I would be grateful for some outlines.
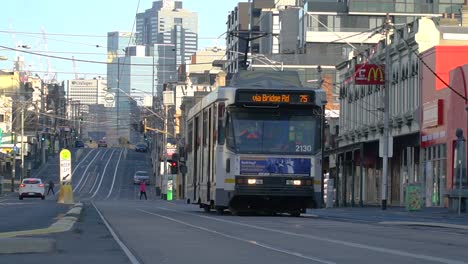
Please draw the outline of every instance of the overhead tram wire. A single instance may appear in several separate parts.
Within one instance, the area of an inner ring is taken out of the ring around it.
[[[89,37],[102,38],[106,38],[109,36],[105,35],[101,35],[83,34],[79,34],[59,33],[45,33],[46,37],[47,36],[58,36],[77,37]],[[44,33],[40,32],[17,31],[14,31],[0,30],[0,33],[10,34],[27,35],[41,35],[41,39],[44,34]],[[197,39],[210,39],[208,40],[215,39],[219,39],[219,36],[218,38],[214,37],[200,37]]]
[[[32,52],[4,46],[0,44],[0,48],[8,49],[9,50],[16,51],[33,55],[46,57],[50,58],[57,59],[72,61],[88,63],[99,64],[106,64],[104,65],[113,64],[106,62],[102,61],[98,61],[79,59],[75,59],[59,56],[42,54],[40,53]],[[132,63],[120,63],[120,65],[131,66],[153,66],[153,64]],[[197,63],[192,65],[207,65],[207,64],[211,65],[212,64],[208,62],[206,63]],[[176,64],[170,65],[172,64],[165,64],[171,66],[176,66]]]

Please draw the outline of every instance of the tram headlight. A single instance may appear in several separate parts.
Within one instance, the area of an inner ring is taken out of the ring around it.
[[[249,185],[262,184],[263,184],[263,180],[261,179],[248,179],[247,182]]]
[[[288,185],[293,185],[298,186],[302,185],[302,181],[300,180],[287,180],[286,183]]]

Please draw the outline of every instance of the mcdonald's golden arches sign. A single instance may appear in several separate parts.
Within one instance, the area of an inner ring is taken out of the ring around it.
[[[382,65],[370,64],[359,64],[355,65],[355,75],[354,73],[355,84],[360,85],[384,85],[385,83],[385,74],[384,66]]]

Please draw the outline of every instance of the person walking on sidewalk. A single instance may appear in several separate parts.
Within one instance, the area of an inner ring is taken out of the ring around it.
[[[53,195],[55,195],[54,188],[54,183],[51,179],[49,182],[48,192],[47,190],[47,195],[49,195],[49,192],[52,191]]]
[[[147,200],[146,188],[146,184],[145,181],[141,181],[140,184],[140,201],[142,197],[143,194],[145,196],[145,200]]]

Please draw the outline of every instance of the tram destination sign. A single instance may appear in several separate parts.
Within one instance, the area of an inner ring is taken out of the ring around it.
[[[262,92],[241,90],[237,92],[236,99],[236,103],[249,104],[280,104],[303,105],[313,105],[315,102],[314,91],[268,91]]]

